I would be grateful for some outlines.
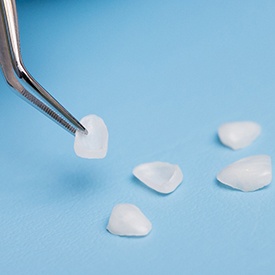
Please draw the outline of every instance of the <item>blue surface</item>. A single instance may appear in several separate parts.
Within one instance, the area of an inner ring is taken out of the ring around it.
[[[275,160],[274,138],[275,134],[275,34],[275,1],[214,1],[150,0],[132,1],[122,0],[110,1],[70,0],[26,1],[20,0],[18,4],[22,51],[26,66],[39,81],[78,118],[93,113],[102,117],[108,126],[110,137],[108,156],[103,160],[87,160],[76,157],[73,150],[73,137],[15,96],[1,77],[0,125],[2,130],[0,146],[0,274],[257,274],[274,274],[275,268],[275,184],[256,192],[245,193],[224,187],[215,180],[216,173],[226,165],[240,158],[256,154],[269,154]],[[133,178],[132,169],[139,163],[157,160],[180,164],[185,177],[183,183],[174,193],[164,196],[149,189]],[[122,238],[109,234],[105,229],[112,207],[119,202],[135,203],[154,224],[150,235],[144,238]],[[263,131],[259,139],[251,146],[235,152],[222,146],[217,139],[217,129],[220,124],[231,120],[254,120],[262,125]]]

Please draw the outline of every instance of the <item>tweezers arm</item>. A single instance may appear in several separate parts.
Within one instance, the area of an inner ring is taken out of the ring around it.
[[[20,67],[22,63],[21,59],[20,48],[20,42],[18,28],[18,19],[16,9],[16,5],[15,0],[1,0],[2,4],[3,11],[3,15],[6,26],[7,36],[10,48],[10,52],[12,60],[13,67],[17,75],[20,77],[20,72],[21,68]]]
[[[45,104],[34,96],[24,88],[18,80],[17,76],[14,71],[13,68],[11,55],[9,47],[9,42],[7,38],[6,30],[4,21],[2,5],[0,3],[0,64],[4,75],[8,84],[18,91],[18,94],[29,103],[35,107],[47,116],[51,118],[61,126],[65,129],[69,131],[70,133],[74,134],[76,130],[72,125],[63,119],[60,115],[55,112]]]
[[[18,22],[17,16],[16,5],[15,0],[0,0],[2,7],[4,20],[6,25],[6,33],[8,40],[10,52],[11,59],[13,68],[18,77],[22,79],[28,83],[38,95],[44,99],[50,106],[56,110],[70,122],[75,128],[87,133],[86,129],[84,128],[82,124],[69,113],[62,105],[41,86],[31,75],[27,70],[23,64],[20,49],[20,44]]]

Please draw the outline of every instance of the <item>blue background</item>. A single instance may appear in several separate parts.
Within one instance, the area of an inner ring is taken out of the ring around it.
[[[0,137],[0,274],[275,274],[275,184],[256,192],[245,193],[222,186],[215,179],[215,175],[226,165],[243,157],[258,154],[269,154],[274,160],[275,112],[275,2],[271,0],[218,1],[148,0],[133,1],[127,0],[58,0],[19,0],[17,4],[18,8],[23,58],[26,66],[39,82],[78,118],[93,113],[102,117],[109,128],[109,152],[104,160],[87,160],[76,157],[73,150],[73,137],[13,94],[2,77],[0,81],[0,126],[2,130]],[[184,174],[183,184],[171,195],[160,195],[133,178],[132,169],[140,163],[159,160],[179,164]],[[122,238],[110,234],[105,230],[112,207],[123,202],[136,204],[153,223],[153,231],[146,238]],[[252,120],[262,124],[262,135],[249,147],[236,152],[221,145],[217,137],[217,129],[221,123],[236,120]]]

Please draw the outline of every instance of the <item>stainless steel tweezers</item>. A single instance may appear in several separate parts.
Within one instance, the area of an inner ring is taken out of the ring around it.
[[[81,123],[75,118],[52,96],[32,77],[23,64],[20,49],[19,32],[16,5],[15,0],[0,0],[0,64],[8,84],[14,88],[22,98],[46,115],[51,118],[61,126],[73,134],[78,130],[87,134],[87,131]],[[23,80],[25,85],[29,86],[32,93],[27,90],[20,82]]]

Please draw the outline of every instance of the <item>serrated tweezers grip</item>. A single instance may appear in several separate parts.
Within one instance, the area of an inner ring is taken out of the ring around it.
[[[23,90],[21,93],[22,96],[30,103],[36,107],[42,112],[58,123],[67,130],[72,133],[75,134],[76,130],[77,129],[72,126],[64,119],[54,111],[41,101],[25,89],[23,89]]]

